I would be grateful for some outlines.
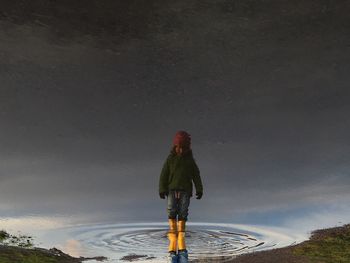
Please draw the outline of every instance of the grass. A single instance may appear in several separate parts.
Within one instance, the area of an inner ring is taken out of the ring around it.
[[[86,258],[82,257],[76,258],[69,255],[56,248],[47,249],[43,248],[34,247],[33,243],[33,239],[31,236],[23,235],[17,235],[19,236],[12,235],[3,230],[0,230],[0,263],[80,263],[85,260],[91,259],[95,259],[98,261],[102,261],[108,259],[102,256],[98,257]]]
[[[0,245],[4,245],[0,249],[0,263],[55,263],[62,262],[61,257],[49,255],[42,252],[31,249],[29,249],[34,247],[33,241],[33,237],[21,234],[17,236],[16,235],[12,235],[1,229],[0,234]]]
[[[17,235],[12,235],[3,230],[1,230],[0,233],[0,244],[4,245],[17,246],[25,248],[31,248],[34,246],[33,242],[33,238],[30,236],[25,235],[21,235],[15,236]]]
[[[323,263],[350,263],[350,225],[347,225],[341,228],[335,228],[327,230],[323,230],[327,233],[320,234],[321,232],[316,233],[315,235],[311,237],[309,241],[304,242],[302,246],[296,246],[293,251],[294,254],[307,256],[312,262]]]
[[[20,249],[16,247],[11,247],[9,246],[4,249],[1,249],[0,258],[0,263],[15,263],[13,262],[20,263],[57,263],[62,262],[60,257],[55,258],[50,255],[46,255],[42,252],[36,251],[29,249]]]

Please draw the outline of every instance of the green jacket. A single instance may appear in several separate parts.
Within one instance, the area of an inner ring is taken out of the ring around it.
[[[171,190],[184,190],[192,195],[192,191],[193,187],[192,182],[193,181],[197,192],[203,193],[203,188],[199,170],[197,165],[193,157],[191,150],[181,156],[179,156],[172,150],[165,162],[162,169],[159,181],[159,193],[165,192],[167,193]]]

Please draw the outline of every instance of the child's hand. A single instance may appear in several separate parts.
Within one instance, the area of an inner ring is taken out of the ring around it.
[[[201,199],[201,198],[203,194],[202,192],[197,192],[196,195],[197,196],[196,199]]]
[[[159,193],[159,195],[161,199],[165,199],[165,195],[167,195],[167,193],[163,192],[161,193]]]

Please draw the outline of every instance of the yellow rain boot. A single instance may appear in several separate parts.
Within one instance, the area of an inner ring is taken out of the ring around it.
[[[170,252],[172,251],[176,253],[177,239],[177,223],[176,219],[169,219],[169,229],[168,234],[169,244],[168,251]]]
[[[186,221],[184,220],[178,220],[177,224],[178,236],[178,250],[184,250],[186,249],[185,238],[185,225]]]

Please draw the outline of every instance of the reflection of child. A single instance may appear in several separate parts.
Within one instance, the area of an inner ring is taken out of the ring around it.
[[[195,186],[197,199],[201,199],[203,192],[203,188],[199,170],[192,154],[191,145],[191,137],[186,131],[178,131],[175,136],[172,149],[163,166],[160,177],[159,184],[159,192],[160,198],[164,199],[167,195],[167,206],[169,226],[168,239],[169,237],[169,247],[168,249],[170,257],[176,255],[177,245],[178,247],[178,255],[184,256],[188,259],[185,241],[185,224],[187,220],[189,203],[192,196],[192,180]]]

